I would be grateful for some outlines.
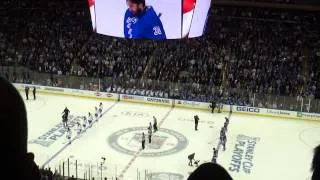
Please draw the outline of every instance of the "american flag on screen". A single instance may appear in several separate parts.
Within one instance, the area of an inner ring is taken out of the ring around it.
[[[89,4],[90,11],[92,24],[93,27],[93,31],[97,32],[96,31],[96,21],[95,6],[95,0],[88,0]]]
[[[194,12],[196,4],[196,0],[183,0],[183,23],[182,34],[183,38],[188,38],[188,37],[190,30],[192,22]]]

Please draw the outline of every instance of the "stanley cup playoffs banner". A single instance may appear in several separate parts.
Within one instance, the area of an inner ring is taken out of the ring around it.
[[[173,39],[192,38],[202,36],[204,33],[209,11],[211,4],[211,0],[89,0],[89,5],[93,30],[100,34],[124,38],[135,39],[147,39],[158,40]]]

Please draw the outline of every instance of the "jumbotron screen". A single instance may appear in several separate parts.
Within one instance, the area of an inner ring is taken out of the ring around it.
[[[89,0],[89,4],[93,29],[97,33],[110,36],[133,39],[147,39],[158,40],[173,39],[192,38],[202,36],[204,33],[205,28],[211,3],[211,0]]]

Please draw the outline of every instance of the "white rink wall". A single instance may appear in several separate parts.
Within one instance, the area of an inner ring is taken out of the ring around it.
[[[210,102],[200,102],[180,100],[166,99],[165,98],[149,97],[131,95],[111,93],[105,92],[99,92],[83,90],[63,88],[43,86],[25,84],[21,84],[15,83],[14,86],[19,90],[23,90],[26,86],[33,87],[35,86],[40,93],[50,93],[54,94],[74,96],[92,98],[108,100],[141,103],[147,104],[160,105],[166,106],[187,108],[205,110],[210,110]],[[301,112],[293,111],[282,110],[262,108],[254,107],[240,106],[232,105],[234,106],[227,105],[223,105],[222,111],[229,112],[232,108],[232,112],[252,115],[265,116],[269,116],[273,117],[293,119],[310,120],[320,121],[320,114],[314,113]]]

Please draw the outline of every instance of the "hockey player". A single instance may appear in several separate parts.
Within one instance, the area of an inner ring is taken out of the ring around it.
[[[63,111],[64,114],[67,114],[67,117],[69,115],[70,111],[66,106],[65,109]]]
[[[214,109],[216,108],[216,103],[213,99],[212,101],[211,104],[211,112],[214,113]]]
[[[224,124],[224,127],[223,128],[225,129],[225,133],[227,133],[228,129],[229,122],[226,121]]]
[[[213,147],[213,152],[212,163],[215,163],[216,165],[217,161],[218,153],[218,149],[214,148]]]
[[[220,149],[221,144],[224,148],[223,140],[224,142],[225,130],[223,126],[220,131],[219,141],[218,145],[218,149]]]
[[[154,123],[153,124],[154,134],[157,130],[158,132],[158,129],[157,120],[155,116],[153,116]]]
[[[151,143],[152,131],[151,129],[148,129],[148,137],[149,143]]]
[[[226,133],[223,137],[223,146],[224,152],[226,150],[226,146],[227,138]]]
[[[136,39],[144,39],[161,40],[166,39],[166,35],[164,30],[163,25],[160,19],[161,13],[158,15],[152,6],[146,6],[145,1],[146,0],[127,0],[128,9],[127,10],[124,17],[124,36],[125,38]]]
[[[70,112],[68,108],[66,106],[64,110],[62,113],[63,114],[62,117],[63,124],[66,129],[68,126],[67,121],[68,123],[68,116]]]
[[[225,127],[222,127],[220,133],[220,137],[222,137],[226,135],[226,131]]]
[[[98,118],[99,110],[95,105],[95,120],[98,121]]]
[[[225,133],[225,128],[223,126],[220,131],[220,136],[221,138],[224,134],[225,136],[226,131]]]
[[[89,111],[88,116],[88,121],[90,128],[91,126],[93,121],[93,117],[91,113]]]
[[[68,127],[67,122],[68,119],[67,118],[66,114],[63,114],[62,116],[62,120],[64,128],[67,128]]]
[[[221,103],[218,103],[217,107],[218,105],[218,113],[221,113],[221,108],[222,110],[223,106]]]
[[[191,153],[193,154],[188,155],[188,159],[189,161],[188,165],[191,166],[193,166],[192,161],[194,160],[195,154],[196,153]]]
[[[80,123],[80,122],[75,123],[77,124],[77,131],[78,129],[77,134],[80,134],[82,131],[82,127]]]
[[[150,121],[149,123],[149,127],[147,129],[152,131],[152,125]]]
[[[29,100],[29,87],[27,86],[26,85],[25,90],[26,100]]]
[[[35,101],[36,99],[36,87],[33,87],[33,97]]]
[[[196,115],[194,116],[195,124],[195,131],[198,131],[198,125],[199,119],[198,115]]]
[[[222,145],[223,149],[224,152],[226,149],[226,140],[227,142],[226,134],[222,134],[220,137],[220,145]]]
[[[227,122],[225,122],[223,127],[225,132],[226,133],[228,129],[228,125]]]
[[[145,148],[145,135],[143,131],[142,136],[142,140],[141,138],[142,142],[141,140],[142,146],[142,150],[146,149]]]
[[[68,119],[68,116],[70,112],[68,108],[66,106],[64,110],[63,109],[63,114],[65,114]]]
[[[70,145],[71,143],[71,139],[72,133],[70,128],[68,126],[66,137],[69,142]]]
[[[225,117],[225,126],[227,127],[228,126],[230,121],[229,122],[229,118]]]
[[[87,125],[87,117],[85,116],[83,116],[83,129],[85,129]]]
[[[227,117],[225,117],[225,122],[229,123],[229,118]]]
[[[99,115],[101,119],[102,116],[103,106],[102,102],[100,102],[99,107]]]

